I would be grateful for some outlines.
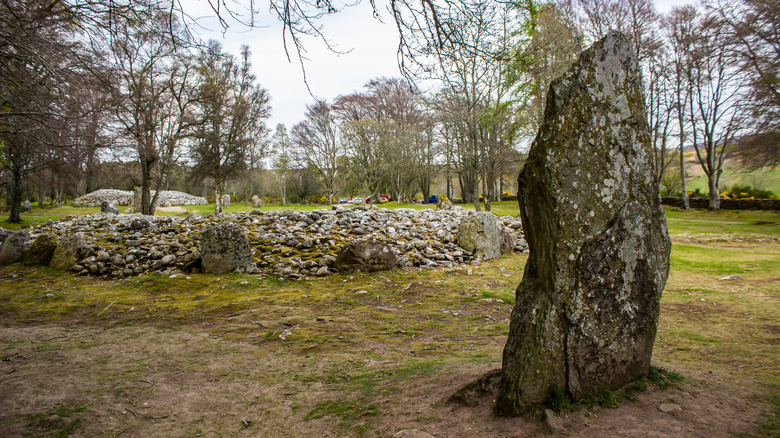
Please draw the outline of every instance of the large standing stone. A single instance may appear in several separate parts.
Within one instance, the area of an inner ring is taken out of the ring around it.
[[[463,218],[458,229],[458,245],[462,248],[485,260],[498,258],[501,254],[499,234],[495,214],[488,212],[477,212],[479,213],[469,215]]]
[[[544,400],[553,385],[564,390],[572,399],[603,387],[614,388],[648,374],[659,313],[659,301],[668,275],[670,243],[657,187],[653,183],[650,161],[651,150],[638,63],[625,36],[612,32],[581,55],[568,72],[551,83],[543,122],[519,179],[519,200],[524,231],[531,250],[522,281],[519,285],[503,357],[503,372],[496,407],[498,414],[515,415]]]
[[[65,270],[69,270],[78,262],[85,257],[89,251],[89,247],[85,243],[81,234],[73,234],[59,240],[57,247],[50,261],[49,266],[56,269]]]
[[[0,248],[0,265],[4,265],[22,261],[25,255],[31,246],[30,237],[25,231],[17,231],[7,237]]]
[[[397,263],[397,258],[391,247],[378,241],[360,241],[347,244],[339,253],[334,265],[340,272],[347,272],[358,271],[369,272],[393,269]]]
[[[231,198],[229,194],[225,194],[224,196],[223,194],[221,198],[222,202],[221,201],[222,205],[223,208],[227,208],[230,207],[231,203]]]
[[[206,229],[201,236],[201,248],[202,266],[205,272],[210,273],[221,274],[235,271],[236,269],[247,270],[255,267],[252,256],[252,251],[249,240],[242,229],[236,225],[228,222],[224,222]]]
[[[36,238],[23,260],[25,265],[48,265],[51,260],[58,245],[58,239],[55,237],[48,234],[42,234]]]

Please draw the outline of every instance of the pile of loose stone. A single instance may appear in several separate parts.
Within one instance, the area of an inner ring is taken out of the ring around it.
[[[194,213],[186,217],[100,214],[66,218],[27,229],[31,243],[37,236],[50,235],[61,241],[81,235],[83,246],[71,270],[76,273],[117,278],[127,277],[153,271],[169,273],[177,271],[200,271],[200,241],[203,230],[222,222],[229,222],[242,228],[252,246],[254,266],[249,272],[292,278],[307,276],[323,276],[336,271],[334,265],[339,252],[347,243],[365,240],[389,245],[397,257],[397,267],[448,267],[473,261],[479,257],[457,245],[458,228],[463,218],[475,214],[459,207],[449,210],[380,209],[361,206],[347,209],[336,205],[333,209],[303,212],[255,210],[249,213],[211,215],[204,217]],[[515,237],[513,251],[524,251],[527,247],[522,235],[520,220],[506,216],[497,219],[497,224],[508,235]]]
[[[134,192],[110,189],[101,189],[79,197],[73,201],[76,207],[99,207],[104,202],[108,202],[114,205],[125,206],[129,206],[133,204]],[[162,206],[191,205],[203,205],[207,204],[206,198],[194,196],[180,191],[160,191],[158,199],[157,205]],[[155,194],[153,190],[152,196]]]

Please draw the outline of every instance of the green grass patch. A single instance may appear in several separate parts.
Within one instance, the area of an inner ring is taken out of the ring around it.
[[[360,417],[369,416],[374,416],[378,414],[378,409],[376,405],[363,405],[357,402],[341,401],[327,401],[318,403],[308,412],[303,416],[304,420],[318,419],[330,415],[338,418],[344,421],[349,421]]]
[[[35,428],[39,431],[45,431],[47,435],[59,438],[64,438],[72,435],[81,426],[82,418],[70,418],[75,414],[82,412],[86,410],[83,406],[75,406],[71,407],[62,405],[57,405],[51,410],[43,413],[26,415],[25,419],[29,427]]]

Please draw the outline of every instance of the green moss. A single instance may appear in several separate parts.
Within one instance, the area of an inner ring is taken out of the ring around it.
[[[26,265],[48,265],[58,245],[58,240],[56,237],[45,234],[39,236],[32,244],[26,255],[25,255],[23,263]]]

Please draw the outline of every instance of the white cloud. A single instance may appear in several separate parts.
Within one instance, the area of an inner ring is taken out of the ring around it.
[[[365,2],[322,18],[323,31],[332,46],[341,53],[336,53],[329,49],[324,42],[312,37],[304,36],[305,57],[304,66],[311,93],[318,98],[331,100],[337,96],[358,90],[371,79],[383,76],[392,77],[400,75],[396,55],[398,44],[398,34],[393,24],[385,15],[383,23],[373,17],[369,3]],[[238,55],[242,44],[248,45],[252,53],[253,70],[262,86],[268,90],[272,98],[272,117],[267,126],[273,131],[277,123],[284,123],[288,128],[302,120],[306,105],[315,101],[306,86],[298,57],[292,45],[288,40],[290,62],[285,53],[281,25],[275,15],[264,11],[256,17],[256,28],[248,28],[231,20],[224,35],[218,22],[213,18],[200,19],[198,23],[206,29],[193,29],[200,38],[219,40],[228,52]],[[183,9],[193,18],[210,16],[214,15],[205,0],[182,0]]]

